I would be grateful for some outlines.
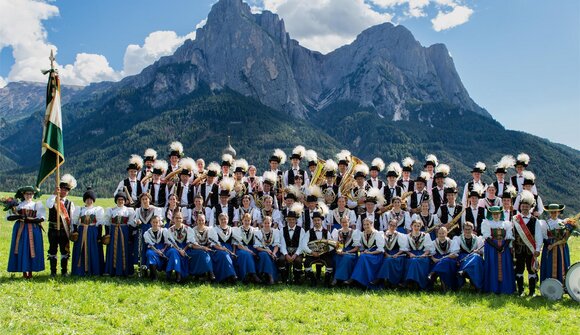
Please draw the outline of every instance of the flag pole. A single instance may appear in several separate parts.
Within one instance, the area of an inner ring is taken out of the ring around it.
[[[57,230],[60,230],[60,226],[61,222],[60,217],[60,192],[56,192],[55,202],[53,206],[55,206],[56,214],[56,218]],[[59,189],[60,181],[60,155],[56,154],[56,171],[55,175],[56,179],[55,190]],[[49,57],[51,68],[49,76],[52,76],[54,72],[54,63],[55,59],[54,54],[52,49]]]

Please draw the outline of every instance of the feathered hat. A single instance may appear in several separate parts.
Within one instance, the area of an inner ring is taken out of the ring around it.
[[[297,145],[292,151],[291,159],[296,159],[301,160],[304,156],[306,152],[306,150],[304,146],[300,145]]]
[[[450,169],[449,165],[445,164],[439,164],[436,168],[434,178],[444,178],[448,177],[449,173],[450,173]]]
[[[533,207],[536,203],[533,193],[527,190],[523,190],[520,194],[520,204],[525,203]]]
[[[280,164],[284,164],[286,161],[287,157],[285,153],[280,149],[275,149],[273,154],[270,158],[269,160],[270,162],[274,161]]]
[[[481,173],[485,172],[486,168],[486,167],[485,163],[481,162],[477,162],[474,166],[471,172],[474,173]]]
[[[529,165],[530,159],[529,155],[525,153],[521,153],[517,155],[515,166],[520,165],[526,167]]]
[[[318,199],[322,198],[322,191],[320,187],[316,185],[312,185],[307,187],[307,192],[308,194],[305,201],[310,202],[318,201]]]
[[[144,160],[145,162],[150,161],[155,161],[157,158],[157,153],[154,149],[150,148],[149,148],[145,150],[144,156]]]
[[[422,183],[427,184],[427,181],[430,177],[429,173],[424,171],[422,171],[419,176],[416,177],[415,182],[424,182]]]
[[[180,158],[183,157],[183,146],[180,142],[176,141],[175,141],[170,144],[170,152],[169,157],[174,156],[176,156]]]
[[[402,169],[399,163],[397,162],[391,162],[387,167],[387,175],[386,173],[387,178],[390,177],[400,178],[402,171]]]
[[[336,157],[338,161],[338,165],[348,165],[350,161],[351,156],[351,152],[347,150],[343,150],[336,154]]]
[[[294,185],[289,185],[286,190],[285,200],[286,199],[292,199],[295,201],[302,197],[302,193],[301,190]]]
[[[515,164],[515,160],[513,156],[509,155],[504,155],[500,160],[495,166],[495,173],[507,173],[508,168],[509,169],[514,168]]]
[[[415,161],[410,157],[407,157],[402,160],[402,169],[403,171],[412,172]]]
[[[381,190],[375,187],[371,187],[366,193],[366,201],[364,202],[372,202],[372,203],[381,205],[384,204],[385,200],[383,193]]]
[[[438,160],[436,156],[432,154],[428,154],[425,158],[425,159],[424,167],[427,167],[429,165],[436,167],[438,164]]]
[[[536,178],[534,174],[530,171],[523,171],[522,175],[524,178],[523,185],[535,185],[535,180]]]
[[[286,217],[297,218],[301,216],[303,211],[304,207],[302,203],[296,202],[290,207],[287,213]]]
[[[319,201],[316,208],[313,212],[312,218],[321,218],[323,221],[329,210],[328,206],[323,202],[321,201]]]
[[[141,170],[141,169],[143,166],[143,159],[138,155],[132,154],[129,160],[129,164],[127,168],[127,171],[132,170]]]
[[[185,157],[187,158],[183,158],[179,161],[179,165],[182,169],[180,173],[180,175],[186,175],[191,176],[196,166],[195,160],[189,157]]]
[[[208,165],[207,170],[207,176],[210,177],[216,177],[218,174],[220,170],[220,165],[216,162],[212,162]]]
[[[231,167],[234,163],[234,159],[232,155],[227,153],[222,155],[222,161],[221,166],[227,166]]]
[[[444,185],[444,193],[452,193],[457,194],[458,192],[457,188],[457,184],[454,179],[449,178],[445,178]]]
[[[153,174],[162,175],[168,170],[168,163],[164,160],[156,160],[153,166]]]
[[[59,186],[62,188],[65,188],[69,190],[69,191],[75,189],[77,185],[77,182],[75,178],[70,174],[66,174],[61,177],[60,184]]]
[[[307,160],[309,168],[311,166],[317,166],[318,158],[316,151],[312,150],[307,150],[305,153],[305,159]]]
[[[231,191],[233,190],[235,182],[233,178],[228,177],[224,177],[221,181],[219,185],[220,190],[219,192],[219,196],[222,197],[229,197]]]
[[[234,163],[234,172],[237,173],[241,173],[245,174],[247,171],[249,166],[248,162],[244,159],[236,159]]]
[[[369,172],[369,169],[367,165],[365,164],[359,164],[355,167],[354,172],[354,178],[360,178],[358,177],[366,178]]]
[[[265,171],[263,175],[263,183],[271,185],[272,187],[276,185],[278,177],[277,173],[272,171]]]
[[[324,169],[326,170],[325,176],[328,177],[335,177],[338,167],[337,163],[330,159],[325,161]]]
[[[512,199],[516,197],[517,193],[517,189],[512,185],[507,185],[504,190],[502,196],[502,198],[507,198]]]
[[[476,196],[479,198],[481,198],[484,193],[486,187],[480,184],[473,184],[473,186],[470,192],[469,191],[469,196]]]
[[[384,162],[381,158],[377,157],[372,160],[370,169],[371,171],[374,170],[379,172],[383,171],[385,167],[385,163]]]

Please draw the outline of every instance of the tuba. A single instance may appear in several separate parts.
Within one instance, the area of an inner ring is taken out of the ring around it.
[[[354,171],[357,165],[364,164],[362,160],[354,156],[351,156],[351,161],[339,185],[339,193],[346,196],[351,200],[354,198],[351,191],[356,187],[356,183],[354,179]]]
[[[317,185],[317,186],[321,186],[325,181],[326,170],[324,167],[326,161],[319,158],[317,162],[317,164],[316,169],[310,182],[310,186]]]

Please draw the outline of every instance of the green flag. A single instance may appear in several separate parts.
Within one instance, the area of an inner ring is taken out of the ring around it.
[[[64,151],[62,125],[60,89],[60,83],[58,73],[54,68],[49,71],[49,76],[47,88],[47,98],[42,141],[42,150],[40,167],[37,179],[36,186],[39,188],[42,183],[64,163]]]

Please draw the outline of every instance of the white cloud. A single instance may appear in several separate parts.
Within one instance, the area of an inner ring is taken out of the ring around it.
[[[440,31],[452,28],[459,25],[466,23],[469,19],[472,14],[473,14],[473,10],[465,6],[455,5],[451,11],[447,12],[439,11],[436,17],[431,20],[433,27],[434,31]]]
[[[2,77],[0,75],[0,88],[2,88],[6,86],[7,84],[6,80]]]
[[[85,85],[93,82],[108,81],[113,81],[120,80],[122,76],[112,68],[110,66],[105,56],[95,54],[79,53],[76,57],[74,64],[69,64],[60,68],[59,72],[62,78],[62,81],[71,85]]]

